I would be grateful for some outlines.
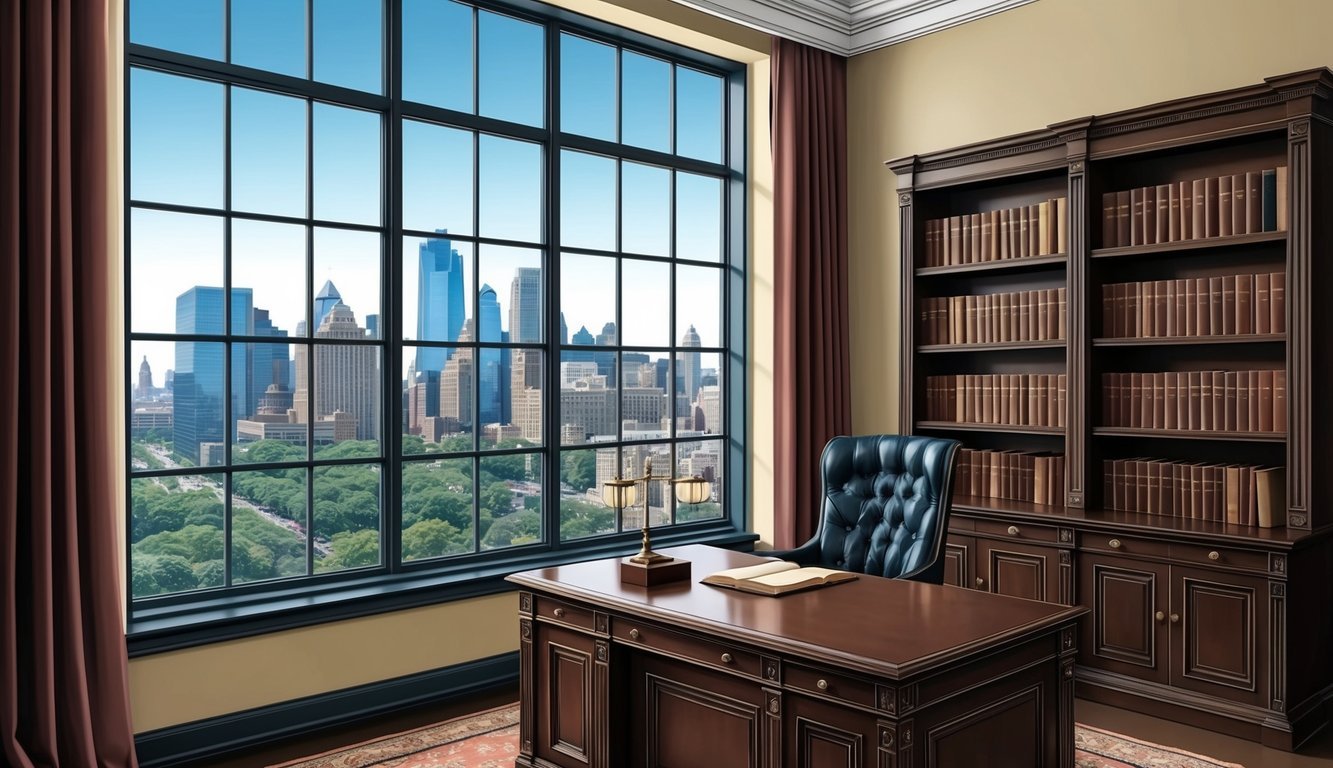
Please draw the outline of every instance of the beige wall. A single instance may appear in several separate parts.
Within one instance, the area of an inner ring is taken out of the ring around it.
[[[517,604],[511,593],[317,626],[134,659],[130,663],[130,692],[135,732],[141,732],[428,670],[517,650]],[[772,313],[771,167],[768,158],[768,37],[664,0],[558,0],[555,4],[749,65],[751,205],[749,325],[752,373],[749,386],[752,505],[751,526],[771,541],[772,454],[771,323],[761,320]]]
[[[897,309],[883,298],[899,295],[899,262],[895,175],[882,164],[885,160],[1039,128],[1055,122],[1261,82],[1265,77],[1333,64],[1329,33],[1333,26],[1333,3],[1325,0],[1042,0],[1007,12],[851,59],[848,78],[853,412],[857,432],[895,431],[897,424],[899,333]]]

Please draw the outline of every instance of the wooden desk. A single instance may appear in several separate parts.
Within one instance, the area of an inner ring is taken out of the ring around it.
[[[625,768],[632,766],[699,768],[877,766],[881,768],[1016,766],[1073,766],[1073,676],[1077,618],[1087,610],[947,587],[872,577],[775,598],[697,584],[707,573],[760,561],[754,556],[699,545],[663,551],[693,561],[692,579],[650,589],[620,583],[615,559],[533,570],[508,577],[520,586],[521,692],[520,767]]]

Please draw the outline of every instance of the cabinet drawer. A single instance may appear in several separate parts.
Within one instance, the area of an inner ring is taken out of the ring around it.
[[[1209,565],[1243,569],[1263,574],[1268,572],[1269,562],[1268,553],[1261,551],[1175,543],[1170,545],[1171,559],[1202,565]]]
[[[567,626],[590,631],[594,631],[594,612],[589,609],[547,597],[537,596],[535,603],[535,616]]]
[[[1169,556],[1169,546],[1164,542],[1122,535],[1112,531],[1104,532],[1084,532],[1079,535],[1079,549],[1121,555],[1134,555],[1165,558]]]
[[[873,708],[876,704],[874,684],[868,681],[830,672],[825,670],[793,664],[786,664],[784,671],[785,684],[787,688],[818,696],[831,698],[862,707]]]
[[[975,524],[975,531],[977,535],[983,535],[1014,540],[1051,543],[1058,543],[1058,529],[1053,526],[1020,522],[1007,522],[987,520],[977,520]]]
[[[612,620],[612,638],[628,646],[644,649],[676,657],[717,669],[726,670],[757,679],[761,677],[762,664],[759,654],[739,649],[734,646],[666,629],[650,623],[617,618]]]

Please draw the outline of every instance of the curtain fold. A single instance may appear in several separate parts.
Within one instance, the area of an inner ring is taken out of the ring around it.
[[[11,766],[119,767],[135,765],[127,686],[127,661],[121,606],[116,464],[111,460],[120,450],[113,426],[116,406],[110,385],[120,369],[107,352],[108,328],[114,326],[114,255],[109,249],[108,207],[110,27],[107,0],[0,0],[0,283],[0,577],[0,763]]]
[[[772,52],[772,144],[774,175],[775,328],[774,332],[775,548],[790,548],[810,539],[817,527],[821,496],[819,460],[823,446],[831,437],[851,432],[849,342],[848,333],[846,59],[790,40],[774,38]]]

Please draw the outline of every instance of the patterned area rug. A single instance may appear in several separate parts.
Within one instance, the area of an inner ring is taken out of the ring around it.
[[[515,704],[505,706],[438,724],[270,767],[276,768],[513,768],[517,747],[519,710]],[[1079,724],[1076,728],[1076,768],[1244,768],[1237,764],[1224,762],[1172,748],[1141,741],[1118,734]]]

